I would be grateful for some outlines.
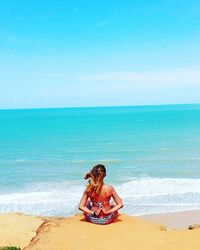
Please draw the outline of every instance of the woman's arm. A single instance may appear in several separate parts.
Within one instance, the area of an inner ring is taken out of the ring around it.
[[[114,188],[112,188],[112,196],[116,204],[114,207],[106,211],[103,209],[103,213],[105,214],[109,214],[117,211],[121,208],[123,207],[122,199],[120,198]]]
[[[80,210],[86,213],[87,214],[92,214],[95,212],[91,210],[86,207],[87,199],[88,201],[88,196],[86,192],[86,190],[83,194],[79,204],[79,210]]]

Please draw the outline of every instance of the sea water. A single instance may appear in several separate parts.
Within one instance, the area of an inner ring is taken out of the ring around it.
[[[106,183],[113,185],[123,200],[124,204],[123,212],[133,215],[195,209],[200,208],[200,104],[187,105],[140,106],[130,107],[65,108],[53,109],[7,110],[0,110],[0,212],[23,212],[36,215],[54,215],[65,216],[77,213],[78,209],[78,204],[86,183],[83,179],[84,173],[94,165],[100,163],[104,164],[107,169]]]

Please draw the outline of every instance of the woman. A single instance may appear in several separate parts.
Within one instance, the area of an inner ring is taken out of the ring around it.
[[[121,199],[118,195],[113,187],[108,185],[104,184],[103,180],[106,175],[106,169],[104,165],[98,164],[92,168],[89,172],[85,174],[84,179],[89,179],[88,185],[87,185],[80,202],[79,207],[80,210],[83,211],[85,216],[88,221],[97,224],[108,224],[112,222],[118,215],[118,210],[124,206]],[[114,200],[114,205],[111,205],[110,202],[111,196]]]

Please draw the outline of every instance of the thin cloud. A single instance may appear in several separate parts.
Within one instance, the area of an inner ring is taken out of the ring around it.
[[[145,84],[152,83],[189,83],[187,84],[193,83],[200,84],[200,67],[196,67],[194,68],[182,68],[170,70],[155,71],[147,72],[117,72],[102,74],[98,74],[82,75],[80,78],[81,81],[129,81],[135,83],[147,83]]]
[[[31,40],[26,38],[18,37],[14,35],[12,35],[8,36],[6,39],[5,37],[6,42],[14,44],[26,45],[30,43],[31,41]]]
[[[34,72],[31,74],[35,76],[50,77],[63,77],[66,75],[59,73],[40,73]]]
[[[94,24],[94,26],[98,28],[102,28],[106,26],[111,22],[105,20],[104,21],[100,21]]]

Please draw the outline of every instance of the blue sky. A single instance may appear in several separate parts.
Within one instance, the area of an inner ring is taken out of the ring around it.
[[[138,1],[130,0],[123,1],[113,0],[90,1],[46,0],[37,1],[33,0],[8,0],[0,2],[0,108],[25,108],[50,107],[95,106],[130,105],[144,105],[176,103],[200,103],[200,2],[196,0],[187,1],[183,0],[143,0]]]

